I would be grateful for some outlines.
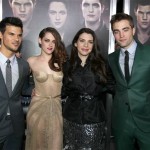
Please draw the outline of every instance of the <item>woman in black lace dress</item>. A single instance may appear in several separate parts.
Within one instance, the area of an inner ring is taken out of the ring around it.
[[[62,98],[67,100],[63,105],[64,129],[64,144],[65,150],[104,150],[105,114],[105,110],[103,105],[103,101],[105,97],[106,73],[105,63],[100,53],[100,49],[98,47],[97,40],[94,32],[90,29],[86,28],[83,28],[78,31],[73,40],[72,45],[71,58],[64,64],[64,74],[62,92]]]

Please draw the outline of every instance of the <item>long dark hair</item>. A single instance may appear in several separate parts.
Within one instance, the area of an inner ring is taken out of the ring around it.
[[[52,54],[52,57],[49,62],[49,65],[52,70],[57,71],[57,72],[62,70],[62,64],[66,61],[67,55],[64,43],[61,41],[61,37],[57,30],[56,29],[51,27],[46,27],[48,28],[44,28],[39,34],[39,38],[43,39],[42,38],[46,35],[45,34],[48,32],[52,34],[54,36],[55,40],[55,48]],[[54,64],[57,63],[58,65],[58,67]],[[39,46],[40,47],[41,47],[40,43]]]
[[[100,48],[98,44],[96,36],[93,30],[92,30],[88,28],[83,28],[79,30],[76,34],[72,42],[72,47],[70,59],[70,63],[69,74],[68,74],[71,79],[72,74],[76,68],[77,67],[78,53],[77,46],[76,48],[75,44],[78,40],[81,34],[85,33],[90,34],[92,35],[93,39],[93,47],[91,52],[88,57],[89,61],[90,59],[91,67],[92,71],[96,74],[100,76],[100,81],[104,83],[106,83],[106,68],[105,61],[101,54]]]

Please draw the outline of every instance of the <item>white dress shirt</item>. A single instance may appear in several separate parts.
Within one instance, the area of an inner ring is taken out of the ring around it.
[[[129,71],[131,76],[131,73],[134,60],[136,48],[137,46],[137,44],[134,40],[133,42],[129,48],[128,49],[125,49],[121,48],[119,59],[119,63],[122,71],[125,76],[124,67],[125,52],[127,50],[129,53]]]
[[[10,58],[9,59],[11,61],[10,66],[11,64],[12,76],[12,92],[18,80],[19,76],[19,74],[18,63],[15,55],[14,55]],[[4,56],[0,51],[0,66],[4,79],[6,84],[6,67],[7,63],[6,62],[8,59],[6,56]]]

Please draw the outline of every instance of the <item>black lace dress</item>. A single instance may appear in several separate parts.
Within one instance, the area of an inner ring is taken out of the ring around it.
[[[62,92],[62,98],[63,98],[67,99],[63,105],[64,128],[64,144],[65,150],[104,150],[104,146],[105,120],[105,111],[103,103],[105,99],[105,86],[101,83],[100,82],[100,78],[99,76],[94,74],[91,70],[90,64],[90,60],[87,60],[86,64],[83,68],[80,64],[81,64],[81,61],[78,57],[78,64],[74,72],[73,71],[72,79],[69,79],[68,76],[69,62],[67,62],[64,66],[64,74]]]

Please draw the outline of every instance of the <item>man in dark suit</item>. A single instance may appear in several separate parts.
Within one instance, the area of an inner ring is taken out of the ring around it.
[[[113,76],[115,80],[115,92],[113,105],[112,118],[112,125],[113,133],[115,140],[117,150],[134,150],[134,145],[136,141],[140,149],[141,150],[150,150],[150,46],[145,46],[141,44],[136,42],[133,37],[135,33],[135,30],[132,17],[129,15],[123,13],[119,13],[112,16],[111,21],[111,27],[116,41],[120,48],[111,54],[109,56],[109,63]]]
[[[24,60],[20,58],[16,58],[15,53],[17,52],[20,45],[22,41],[23,28],[22,21],[18,18],[12,17],[8,17],[3,19],[0,23],[0,38],[1,42],[0,53],[0,150],[21,150],[21,148],[24,132],[24,117],[23,110],[21,104],[20,97],[21,93],[26,94],[31,94],[31,90],[28,87],[28,78],[29,72],[30,72],[28,63],[24,61]]]

